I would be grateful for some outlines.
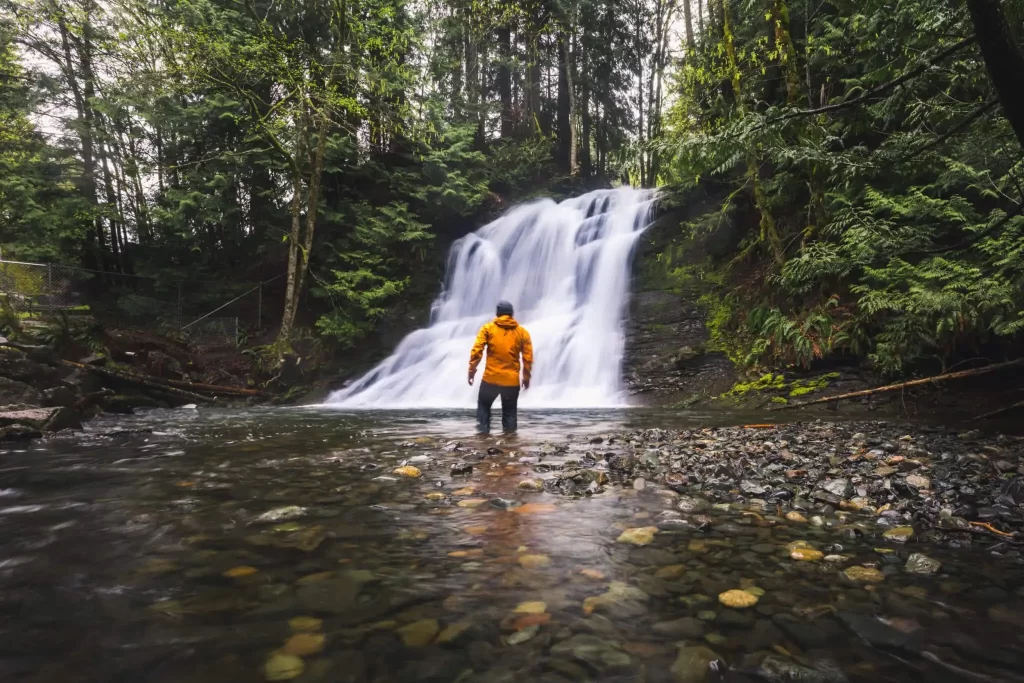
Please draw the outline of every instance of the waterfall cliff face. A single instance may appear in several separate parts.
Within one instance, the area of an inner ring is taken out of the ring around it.
[[[623,325],[629,293],[631,255],[638,238],[649,223],[655,198],[653,191],[624,188],[593,192],[557,203],[547,199],[516,207],[502,217],[456,242],[451,248],[444,290],[433,306],[430,325],[407,336],[390,357],[360,379],[330,396],[326,403],[351,408],[425,408],[474,406],[476,388],[466,385],[469,353],[479,327],[493,317],[497,301],[506,300],[515,305],[516,319],[532,334],[535,361],[531,388],[520,397],[520,407],[602,407],[626,405],[621,376],[624,347]]]

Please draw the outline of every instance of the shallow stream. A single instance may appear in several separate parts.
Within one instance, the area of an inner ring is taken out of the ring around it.
[[[708,509],[711,525],[664,527],[643,546],[618,540],[625,529],[650,527],[672,503],[655,486],[610,486],[597,495],[576,498],[520,489],[518,483],[585,452],[595,435],[653,426],[669,429],[758,421],[747,415],[661,414],[649,411],[566,411],[523,414],[518,438],[475,438],[469,411],[346,413],[321,408],[244,411],[180,410],[96,419],[85,433],[0,452],[0,680],[145,682],[294,680],[301,681],[602,681],[799,680],[804,681],[1021,680],[1024,571],[1018,557],[995,557],[981,549],[927,548],[943,565],[938,575],[918,575],[894,570],[907,560],[905,548],[867,536],[850,537],[735,505]],[[878,568],[885,580],[851,581],[829,563],[793,561],[789,544],[802,539]],[[720,605],[719,593],[742,588],[758,602],[743,610]],[[419,478],[391,474],[403,462],[421,471]],[[474,464],[469,474],[449,474],[455,461]]]

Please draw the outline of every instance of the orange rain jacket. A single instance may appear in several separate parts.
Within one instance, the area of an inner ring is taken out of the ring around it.
[[[522,358],[522,379],[525,385],[530,381],[533,359],[532,342],[529,333],[510,316],[503,315],[486,324],[480,329],[471,352],[469,370],[469,378],[474,377],[486,347],[487,358],[483,381],[497,386],[520,386],[520,354]]]

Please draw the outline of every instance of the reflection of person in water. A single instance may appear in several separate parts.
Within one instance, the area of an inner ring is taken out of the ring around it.
[[[505,300],[497,304],[496,318],[480,329],[471,352],[468,379],[469,384],[473,385],[476,371],[486,347],[487,359],[478,397],[477,417],[478,431],[482,433],[490,433],[491,408],[496,398],[501,397],[503,430],[507,433],[515,432],[517,428],[517,403],[520,391],[520,356],[522,360],[522,390],[528,390],[530,383],[533,355],[532,342],[529,334],[513,317],[513,305]]]

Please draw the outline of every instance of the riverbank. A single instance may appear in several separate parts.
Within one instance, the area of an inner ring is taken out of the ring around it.
[[[640,676],[661,683],[702,683],[720,680],[904,683],[908,680],[1012,680],[1024,666],[1017,644],[1024,604],[1021,542],[1021,439],[912,424],[855,421],[712,427],[724,414],[683,411],[524,411],[518,436],[477,438],[470,411],[349,412],[294,408],[200,409],[99,416],[80,435],[58,435],[28,447],[4,445],[4,572],[0,579],[0,611],[18,616],[0,624],[4,673],[30,681],[327,680],[604,682]]]

